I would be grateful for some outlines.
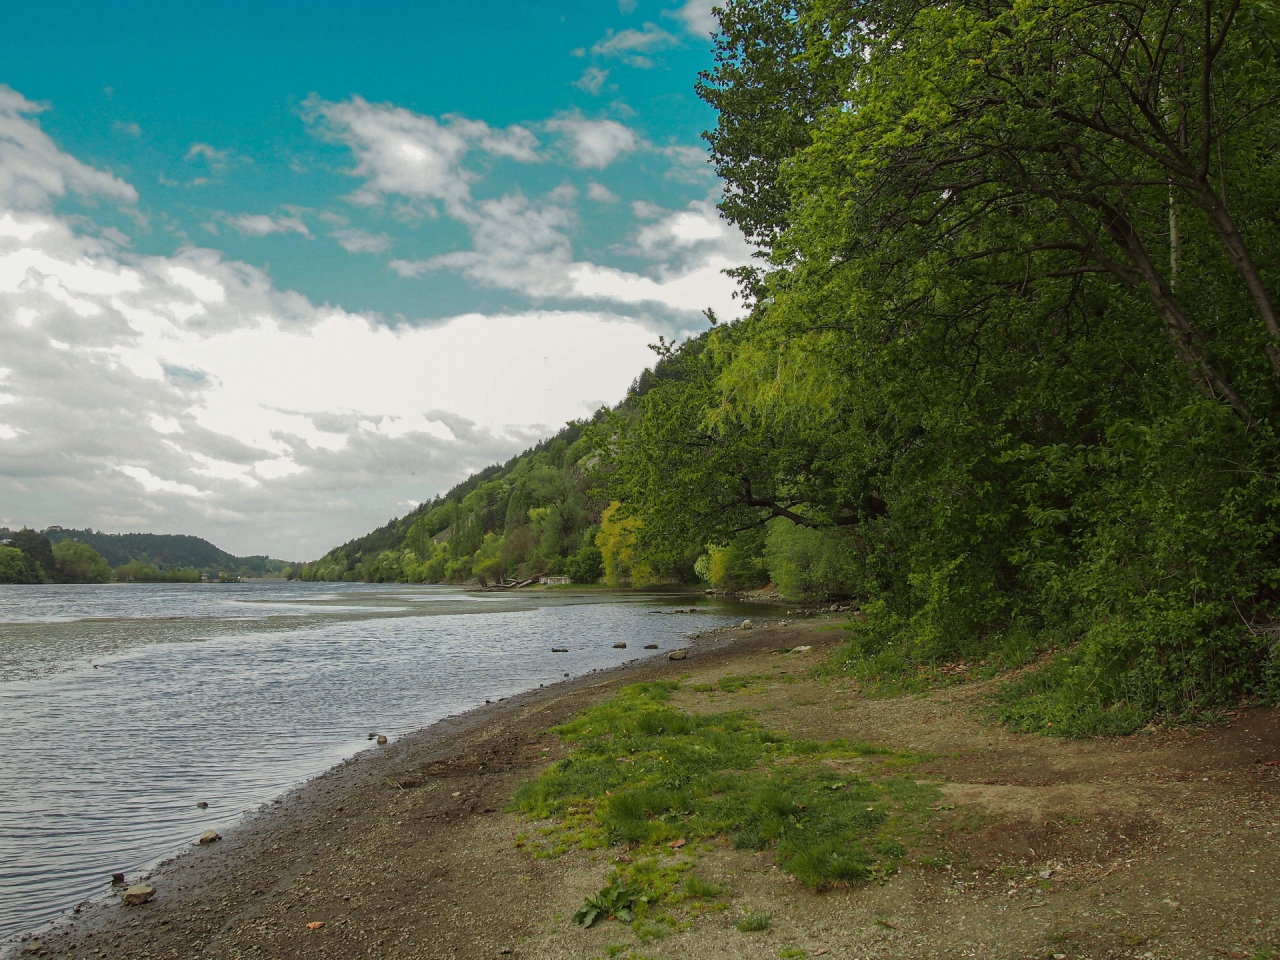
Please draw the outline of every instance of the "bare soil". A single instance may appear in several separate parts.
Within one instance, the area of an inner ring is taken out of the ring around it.
[[[449,720],[348,762],[311,782],[210,846],[193,848],[155,871],[156,898],[141,907],[122,907],[116,898],[89,905],[35,946],[43,957],[160,958],[592,958],[610,955],[656,958],[878,957],[1247,958],[1280,954],[1280,710],[1240,710],[1228,725],[1083,741],[1015,734],[984,720],[979,703],[989,684],[962,684],[916,697],[866,699],[845,682],[812,679],[809,672],[841,637],[818,621],[717,634],[695,641],[684,661],[653,660],[544,689]],[[811,738],[853,737],[927,755],[916,775],[940,784],[944,796],[900,871],[882,884],[813,894],[775,867],[770,856],[713,845],[671,853],[695,861],[693,873],[725,888],[717,903],[672,907],[679,929],[642,944],[633,930],[612,920],[583,931],[568,920],[586,896],[601,889],[620,851],[573,852],[558,859],[537,859],[514,842],[530,826],[507,809],[514,791],[565,750],[546,729],[599,701],[623,684],[655,678],[685,679],[675,704],[690,711],[749,710],[771,729]],[[698,692],[692,686],[744,674],[761,679],[738,693]],[[765,931],[743,933],[736,925],[748,911],[773,917]],[[805,643],[809,652],[779,653]]]

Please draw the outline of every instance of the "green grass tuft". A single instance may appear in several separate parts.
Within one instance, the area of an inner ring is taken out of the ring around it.
[[[736,925],[738,930],[745,932],[760,932],[768,929],[772,918],[770,913],[754,913],[748,912]]]
[[[552,821],[541,829],[543,850],[552,856],[568,848],[628,844],[647,854],[624,872],[643,887],[652,902],[668,893],[676,881],[656,867],[655,854],[668,855],[688,842],[725,837],[738,849],[773,849],[778,864],[813,889],[849,885],[887,877],[907,850],[902,840],[938,795],[936,789],[904,775],[917,758],[872,745],[845,741],[797,741],[771,733],[741,713],[690,715],[667,705],[676,683],[648,683],[624,688],[617,696],[553,730],[574,748],[572,753],[516,792],[515,808],[532,819]],[[839,769],[854,758],[863,760],[857,775]]]

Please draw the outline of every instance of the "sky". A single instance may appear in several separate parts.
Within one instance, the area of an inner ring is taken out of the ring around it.
[[[707,307],[726,320],[741,312],[725,269],[748,261],[752,250],[714,208],[721,191],[700,135],[715,119],[693,91],[698,72],[712,65],[712,0],[434,4],[389,2],[72,3],[24,4],[1,0],[6,29],[0,34],[0,525],[200,534],[232,552],[306,561],[387,521],[603,405],[616,403],[653,356],[649,344],[705,330]]]

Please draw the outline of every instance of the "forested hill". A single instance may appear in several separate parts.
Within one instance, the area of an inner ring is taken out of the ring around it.
[[[497,581],[509,577],[527,578],[547,574],[574,573],[578,579],[594,581],[599,575],[599,550],[593,545],[604,505],[592,497],[583,460],[589,459],[590,447],[583,437],[583,425],[574,423],[503,464],[493,464],[406,515],[333,550],[318,560],[295,568],[292,576],[306,580],[349,580],[419,582]]]
[[[282,574],[291,564],[263,556],[236,557],[202,538],[190,535],[167,535],[143,533],[112,534],[90,529],[78,530],[53,526],[43,532],[52,545],[71,539],[92,546],[114,569],[132,563],[146,563],[161,569],[190,568],[215,576],[221,573],[258,577]]]

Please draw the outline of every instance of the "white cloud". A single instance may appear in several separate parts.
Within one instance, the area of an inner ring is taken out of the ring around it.
[[[628,383],[650,360],[651,329],[608,310],[530,310],[496,315],[468,314],[428,325],[387,324],[278,289],[261,270],[191,245],[169,256],[143,256],[102,239],[52,212],[52,199],[73,188],[130,201],[132,188],[65,155],[15,107],[0,120],[0,346],[5,372],[0,487],[6,508],[23,522],[198,533],[235,552],[306,558],[384,521],[393,504],[434,495],[479,467],[507,457],[574,417],[586,416],[600,398],[619,398]],[[572,191],[558,190],[535,202],[516,194],[460,209],[488,263],[475,260],[444,265],[501,282],[537,285],[536,267],[552,273],[560,290],[573,266],[567,239]],[[8,103],[34,109],[11,92]]]
[[[360,229],[350,228],[335,231],[332,235],[345,250],[352,253],[368,253],[375,254],[384,252],[391,247],[391,239],[385,234],[373,234]]]
[[[311,238],[311,233],[305,223],[297,217],[283,216],[272,216],[260,214],[242,214],[237,216],[227,216],[225,221],[244,236],[262,237],[272,234],[293,232]]]
[[[630,28],[616,32],[609,30],[603,38],[592,46],[591,53],[597,56],[616,58],[631,66],[646,69],[654,66],[649,54],[680,45],[680,41],[675,36],[650,22],[646,22],[640,30]]]
[[[677,9],[663,12],[663,16],[680,20],[689,32],[705,38],[718,31],[719,23],[713,12],[713,7],[718,4],[713,0],[688,0],[683,6]]]
[[[127,136],[135,137],[139,137],[141,133],[140,125],[136,122],[130,122],[116,121],[113,125],[113,129],[117,132]]]
[[[668,178],[681,181],[694,183],[715,176],[715,172],[710,163],[708,154],[704,148],[679,145],[671,145],[660,149],[661,154],[673,162],[667,173]]]
[[[597,202],[610,203],[614,202],[619,198],[603,185],[593,181],[588,185],[587,195],[590,199]]]
[[[59,150],[53,142],[38,126],[23,116],[37,114],[46,108],[28,100],[7,86],[0,84],[0,203],[12,210],[47,209],[55,199],[70,193],[85,195],[101,195],[126,204],[136,204],[137,194],[133,187],[113,176],[87,166]]]
[[[461,165],[470,151],[477,148],[492,155],[528,162],[537,160],[537,140],[529,130],[515,125],[499,131],[482,122],[453,117],[438,119],[386,104],[370,104],[358,95],[345,102],[327,102],[313,95],[304,103],[310,120],[332,139],[344,143],[355,153],[358,163],[351,173],[365,182],[351,196],[352,201],[364,205],[380,204],[387,195],[397,195],[413,201],[440,201],[451,214],[470,200],[470,184],[477,176]]]
[[[593,95],[599,94],[609,75],[609,71],[592,66],[587,68],[579,79],[574,82],[575,86]]]
[[[120,465],[115,468],[135,480],[149,493],[164,492],[190,497],[206,497],[211,494],[207,491],[202,491],[191,485],[157,477],[144,467],[129,465]]]
[[[623,154],[635,151],[641,142],[633,130],[613,120],[591,120],[575,115],[565,115],[548,120],[545,125],[547,129],[562,134],[570,144],[571,154],[577,166],[592,169],[603,169]]]

